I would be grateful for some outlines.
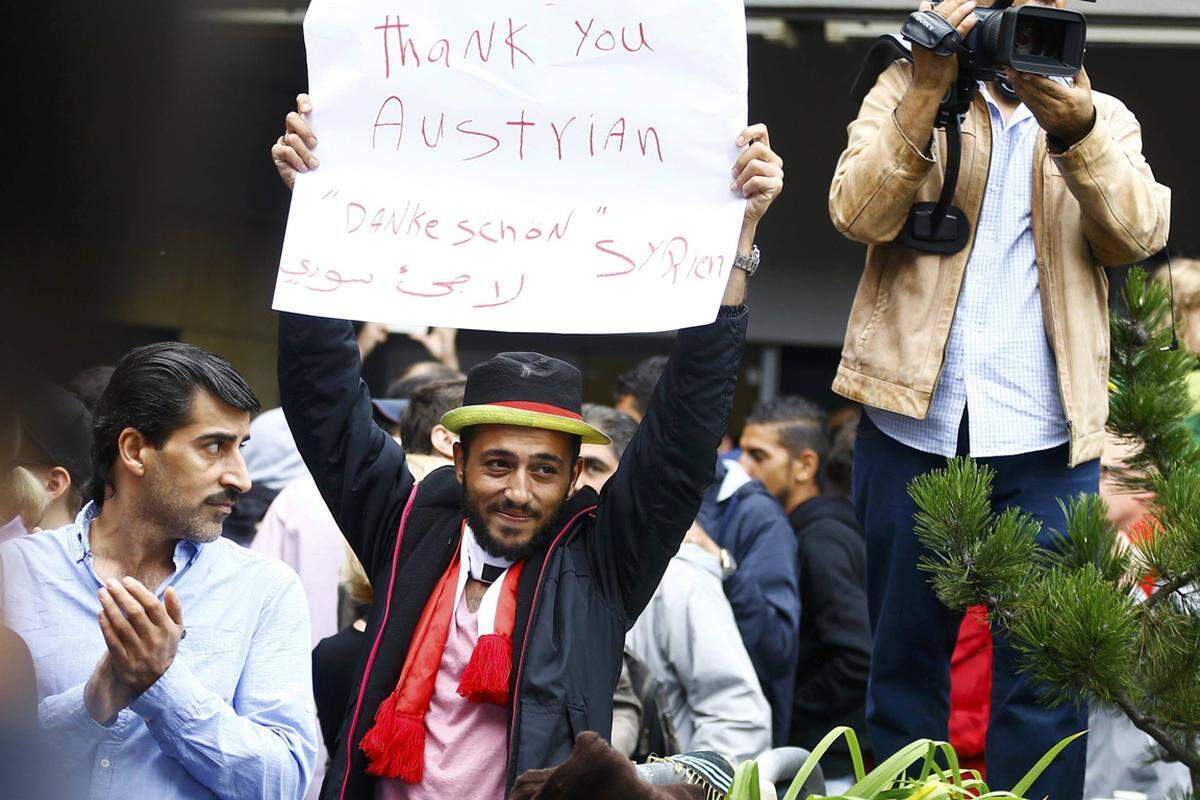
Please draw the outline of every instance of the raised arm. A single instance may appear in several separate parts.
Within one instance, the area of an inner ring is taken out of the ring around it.
[[[830,190],[829,212],[836,229],[848,238],[868,245],[893,241],[903,227],[916,194],[937,160],[932,143],[934,121],[941,101],[958,74],[957,56],[943,58],[919,47],[913,47],[913,64],[897,61],[882,73],[862,104],[858,116],[849,126],[847,147],[840,156]],[[923,1],[919,9],[943,15],[965,37],[976,24],[975,3],[967,0],[945,0],[935,7]]]
[[[370,575],[375,575],[381,559],[386,557],[399,513],[414,485],[401,446],[375,424],[369,391],[361,378],[361,358],[378,343],[381,327],[369,323],[368,335],[356,338],[351,322],[281,312],[278,341],[278,374],[282,407],[302,457],[343,534]],[[312,107],[307,94],[297,96],[297,109],[285,117],[285,133],[271,146],[271,155],[284,184],[291,190],[297,173],[317,168],[316,138],[305,117]]]
[[[402,447],[374,423],[370,394],[360,376],[361,368],[353,328],[350,322],[280,313],[278,373],[282,406],[299,450],[337,524],[370,575],[375,575],[381,559],[387,559],[395,521],[414,485]]]
[[[632,623],[644,608],[697,513],[704,490],[711,484],[718,446],[725,431],[740,365],[747,324],[744,302],[746,273],[738,268],[731,269],[718,318],[710,324],[680,331],[673,351],[638,430],[624,454],[620,466],[603,491],[597,516],[598,535],[592,538],[598,572]],[[771,150],[766,127],[757,124],[743,131],[736,144],[745,148],[734,166],[732,188],[748,198],[738,246],[739,253],[749,254],[760,218],[782,188],[782,160]]]

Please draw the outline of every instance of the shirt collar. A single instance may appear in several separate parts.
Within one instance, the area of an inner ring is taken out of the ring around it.
[[[717,502],[721,503],[731,497],[741,488],[753,480],[739,463],[733,460],[722,461],[727,470],[717,494]]]
[[[1020,103],[1017,107],[1004,127],[1008,129],[1012,128],[1028,119],[1034,118],[1031,111],[1025,103]],[[981,94],[990,109],[991,109],[1003,119],[1003,116],[999,105],[990,91],[989,85],[983,81],[979,83]]]

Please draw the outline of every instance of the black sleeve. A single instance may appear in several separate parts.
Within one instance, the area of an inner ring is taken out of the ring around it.
[[[802,536],[799,554],[802,575],[804,614],[811,615],[822,659],[815,669],[799,675],[794,696],[794,718],[804,718],[816,711],[821,715],[844,716],[864,704],[872,645],[864,575],[865,547],[858,532],[839,525],[822,525]]]
[[[368,389],[360,378],[361,364],[351,322],[286,313],[280,313],[278,371],[282,407],[299,450],[337,524],[370,576],[377,575],[382,559],[390,557],[390,545],[396,532],[391,528],[414,486],[401,446],[375,424]]]
[[[631,625],[648,602],[697,513],[704,491],[712,483],[718,446],[726,428],[738,374],[747,325],[746,308],[723,307],[714,323],[680,331],[673,351],[637,431],[624,453],[619,467],[600,495],[595,534],[589,540],[603,584],[623,609]]]

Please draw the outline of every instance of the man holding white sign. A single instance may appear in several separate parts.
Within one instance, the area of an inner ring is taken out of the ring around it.
[[[740,0],[690,0],[647,7],[633,0],[588,3],[581,0],[464,0],[458,3],[313,0],[303,22],[313,108],[308,119],[322,136],[321,169],[312,172],[307,147],[299,138],[280,143],[275,161],[286,158],[286,147],[300,157],[273,303],[277,310],[378,322],[530,332],[597,333],[663,331],[703,324],[715,318],[732,259],[729,249],[743,217],[738,197],[711,179],[736,158],[735,137],[745,127],[747,86],[744,8]],[[587,296],[587,304],[561,303],[564,296]]]
[[[708,325],[683,330],[640,427],[601,497],[589,488],[573,490],[581,468],[580,443],[608,443],[606,435],[581,420],[581,374],[569,364],[534,353],[503,353],[470,370],[463,407],[446,414],[442,424],[461,435],[453,467],[434,471],[416,489],[402,447],[374,425],[350,322],[281,313],[279,367],[282,403],[302,454],[334,516],[371,577],[377,600],[368,625],[350,705],[322,794],[324,798],[500,800],[524,770],[557,766],[569,756],[574,738],[588,729],[608,735],[625,633],[648,601],[692,522],[709,482],[732,400],[746,328],[745,283],[759,263],[753,243],[759,220],[782,188],[782,161],[771,149],[764,125],[743,129],[732,143],[741,150],[724,191],[744,197],[736,251],[730,249],[719,311]],[[316,136],[305,118],[314,106],[305,94],[271,153],[285,183],[316,166]],[[556,297],[555,304],[571,312],[584,310],[578,294]]]

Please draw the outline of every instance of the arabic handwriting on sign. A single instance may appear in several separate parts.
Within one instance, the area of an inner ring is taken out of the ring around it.
[[[403,278],[397,282],[396,289],[400,293],[412,296],[430,298],[444,297],[452,294],[457,286],[465,285],[471,281],[471,275],[461,274],[450,280],[431,282],[431,286],[439,287],[441,291],[416,291],[404,288],[403,283]],[[401,274],[407,274],[407,267],[400,267]]]
[[[323,273],[308,259],[301,259],[299,269],[280,267],[281,274],[289,276],[283,283],[300,286],[311,291],[324,292],[333,292],[348,284],[370,285],[374,279],[373,273],[369,273],[364,277],[347,277],[342,275],[340,271],[331,268],[325,269]],[[308,282],[308,279],[318,279],[314,282]],[[321,283],[322,278],[325,282]]]
[[[495,296],[497,302],[482,303],[471,306],[474,308],[488,308],[497,307],[509,304],[518,298],[522,292],[525,284],[525,274],[522,273],[515,294],[503,300],[498,300],[501,296],[501,285],[499,281],[493,281]]]

